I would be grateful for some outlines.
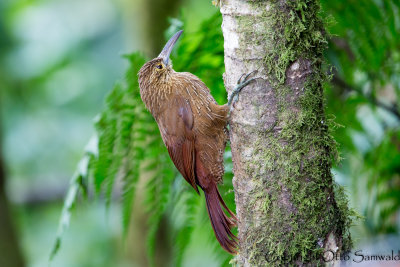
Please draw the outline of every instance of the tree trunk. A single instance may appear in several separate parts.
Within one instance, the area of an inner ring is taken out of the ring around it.
[[[122,0],[126,19],[126,23],[129,23],[129,29],[133,29],[135,31],[127,34],[131,40],[129,42],[136,45],[138,50],[143,51],[147,57],[152,58],[156,57],[160,53],[162,48],[165,43],[165,37],[164,33],[170,24],[168,18],[177,16],[182,0]]]
[[[6,20],[3,15],[7,5],[3,0],[0,4],[0,30],[1,34],[0,49],[0,128],[0,266],[19,267],[24,266],[24,261],[13,222],[13,215],[7,198],[5,184],[6,186],[6,168],[3,160],[2,135],[2,129],[3,101],[3,94],[8,89],[7,78],[9,74],[2,66],[3,60],[3,56],[8,55],[11,45],[11,40],[7,30],[2,26],[6,24]]]
[[[138,51],[143,51],[148,58],[154,58],[160,53],[165,42],[166,37],[164,33],[170,24],[167,18],[175,17],[178,13],[182,0],[123,0],[125,23],[129,24],[128,28],[134,31],[127,34],[131,44],[135,44]],[[130,228],[128,232],[128,242],[125,250],[128,258],[136,265],[146,267],[151,265],[152,260],[148,256],[148,248],[144,244],[148,235],[148,221],[149,213],[142,207],[145,200],[144,189],[149,178],[149,175],[142,175],[139,179],[134,199],[130,223]],[[166,265],[170,264],[171,259],[168,252],[172,247],[165,235],[168,223],[161,223],[158,229],[154,260],[156,266],[160,266],[160,262]],[[144,161],[142,166],[147,165]],[[138,240],[143,240],[143,242],[138,242]]]
[[[324,265],[324,260],[330,260],[332,253],[341,253],[348,250],[351,244],[348,228],[350,223],[347,201],[339,187],[335,185],[330,171],[332,162],[336,155],[336,144],[330,134],[324,113],[323,92],[322,83],[328,80],[322,69],[323,53],[326,44],[322,20],[318,17],[319,0],[290,0],[263,1],[225,0],[220,3],[222,12],[226,71],[224,75],[225,86],[230,93],[241,74],[257,70],[255,81],[242,90],[231,114],[230,123],[230,136],[235,177],[233,181],[237,211],[240,249],[235,261],[241,266]]]
[[[7,198],[5,190],[5,170],[1,153],[2,149],[0,143],[0,266],[19,267],[24,266],[24,262],[17,238],[12,220],[12,215]]]

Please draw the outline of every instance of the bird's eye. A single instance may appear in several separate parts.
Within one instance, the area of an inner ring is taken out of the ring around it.
[[[155,67],[158,69],[162,69],[163,68],[162,64],[159,64]]]

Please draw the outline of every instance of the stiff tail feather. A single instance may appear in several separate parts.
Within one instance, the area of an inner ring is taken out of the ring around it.
[[[232,233],[231,229],[236,226],[237,219],[233,212],[229,210],[222,198],[218,190],[217,185],[213,183],[208,188],[204,188],[204,190],[209,217],[215,234],[217,239],[223,248],[228,252],[232,254],[237,254],[237,246],[238,248],[237,237]],[[228,217],[222,209],[221,204],[225,209],[232,217]]]

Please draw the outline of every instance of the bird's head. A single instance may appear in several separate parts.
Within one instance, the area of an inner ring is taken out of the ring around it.
[[[155,58],[149,61],[143,65],[138,74],[139,78],[139,84],[141,88],[147,87],[152,84],[156,84],[166,82],[168,78],[173,71],[172,67],[172,63],[170,59],[170,55],[173,49],[173,48],[183,31],[181,30],[174,34],[169,40],[164,47],[160,54]]]

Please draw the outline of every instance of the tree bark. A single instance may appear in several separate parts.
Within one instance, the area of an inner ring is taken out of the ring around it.
[[[336,144],[330,134],[327,120],[324,114],[323,90],[322,83],[328,79],[322,68],[323,58],[322,53],[326,44],[322,20],[318,17],[319,0],[277,0],[263,1],[225,0],[220,2],[223,18],[222,28],[224,37],[225,66],[224,83],[230,94],[241,74],[257,70],[256,80],[242,90],[231,114],[230,123],[230,137],[235,176],[233,181],[237,211],[240,249],[235,261],[241,266],[324,265],[324,259],[328,261],[333,253],[343,253],[350,248],[351,242],[348,230],[350,223],[347,200],[342,193],[341,188],[335,185],[330,171],[333,159],[336,155]]]

